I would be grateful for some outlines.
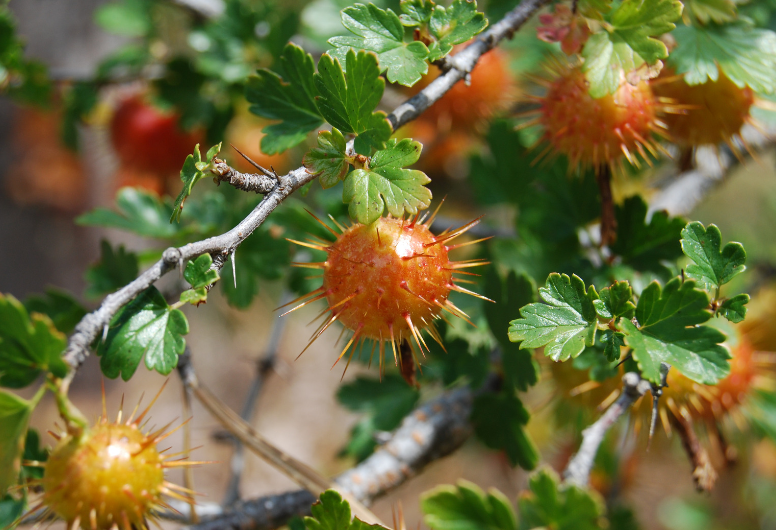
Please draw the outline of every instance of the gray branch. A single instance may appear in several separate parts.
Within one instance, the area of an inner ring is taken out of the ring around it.
[[[272,191],[277,183],[277,179],[272,175],[243,173],[231,167],[223,160],[216,158],[214,161],[215,167],[214,174],[217,182],[226,182],[239,190],[249,192],[253,191],[259,194],[266,194]]]
[[[419,407],[406,417],[388,441],[366,460],[336,478],[335,482],[366,505],[402,484],[411,477],[421,472],[426,465],[455,451],[471,436],[472,428],[469,421],[474,395],[469,387],[449,391]],[[311,506],[317,497],[304,489],[250,500],[241,501],[217,514],[211,513],[203,517],[201,523],[189,527],[189,530],[211,530],[222,529],[245,530],[267,530],[281,526],[294,516],[309,515]]]
[[[638,373],[630,372],[623,375],[623,390],[620,396],[596,422],[582,432],[583,440],[577,453],[573,456],[564,472],[564,480],[575,485],[584,486],[588,484],[589,476],[594,463],[595,457],[607,431],[612,427],[621,416],[625,414],[633,403],[651,389],[649,381],[642,379]]]
[[[171,247],[164,251],[162,258],[132,282],[104,299],[99,308],[82,318],[68,342],[64,357],[74,370],[79,368],[89,354],[91,345],[108,326],[113,316],[126,304],[172,269],[183,266],[185,262],[206,253],[212,254],[215,262],[232,253],[244,239],[262,224],[276,207],[296,190],[316,178],[302,166],[278,178],[273,188],[247,217],[231,230],[223,234],[177,248]],[[542,6],[550,0],[525,0],[498,22],[492,26],[464,50],[450,58],[451,70],[439,77],[415,96],[399,106],[387,117],[395,130],[414,119],[440,98],[471,71],[481,56],[505,38],[510,36]]]

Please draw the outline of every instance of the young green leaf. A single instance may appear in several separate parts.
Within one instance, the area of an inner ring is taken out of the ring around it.
[[[472,411],[471,417],[477,436],[487,447],[504,451],[512,465],[518,465],[525,469],[532,469],[537,465],[539,458],[538,451],[529,436],[525,431],[525,427],[530,417],[529,413],[510,387],[498,394],[483,394],[476,397]]]
[[[714,384],[729,373],[729,351],[720,344],[725,341],[725,335],[714,328],[699,325],[708,321],[712,315],[707,309],[710,301],[706,292],[696,288],[694,280],[683,281],[675,277],[662,290],[659,282],[653,282],[641,293],[635,312],[638,327],[625,318],[620,321],[619,327],[625,334],[625,343],[633,349],[633,357],[637,362],[645,378],[656,384],[660,382],[660,363],[665,362],[689,378],[701,384]]]
[[[208,292],[208,287],[220,279],[219,275],[217,270],[211,268],[213,263],[211,255],[206,253],[200,256],[196,259],[187,263],[184,273],[184,278],[191,286],[191,288],[183,292],[180,297],[181,302],[197,305],[206,301]]]
[[[68,334],[72,332],[77,324],[86,314],[84,307],[69,294],[65,291],[54,288],[50,288],[46,290],[44,295],[33,295],[29,297],[24,301],[24,305],[29,313],[37,313],[48,316],[57,330],[63,333]]]
[[[51,320],[46,316],[36,313],[29,314],[22,304],[13,296],[0,294],[0,386],[12,388],[21,388],[30,384],[44,371],[48,371],[61,378],[67,374],[68,368],[61,355],[66,345],[66,337],[55,328]]]
[[[155,370],[164,375],[169,374],[177,364],[178,356],[184,352],[185,340],[183,336],[189,332],[188,321],[182,312],[169,306],[160,292],[153,285],[142,292],[113,318],[104,341],[100,342],[96,352],[101,358],[100,364],[103,374],[112,379],[120,375],[125,382],[131,378],[144,356],[147,369]]]
[[[95,11],[94,20],[99,26],[107,32],[129,37],[143,37],[152,29],[151,4],[145,0],[125,0],[120,2],[113,2],[102,5]]]
[[[404,28],[399,18],[391,9],[383,10],[371,3],[367,5],[358,3],[341,11],[343,25],[356,36],[343,36],[330,38],[329,43],[336,48],[328,53],[337,58],[344,66],[346,62],[345,57],[350,50],[366,50],[376,53],[381,73],[387,71],[387,77],[390,82],[410,86],[414,85],[420,78],[428,72],[428,66],[425,60],[429,53],[426,45],[419,41],[404,43]]]
[[[370,455],[376,446],[375,435],[377,431],[392,431],[398,427],[406,415],[410,413],[419,399],[419,392],[414,388],[406,384],[402,377],[396,374],[388,374],[381,379],[375,378],[359,377],[354,381],[340,387],[337,393],[338,402],[351,411],[364,413],[365,417],[354,427],[352,434],[358,437],[355,444],[350,444],[343,450],[343,454],[354,456],[359,462]]]
[[[137,277],[139,268],[137,254],[126,251],[123,245],[119,246],[115,252],[108,241],[101,240],[101,256],[98,262],[89,267],[85,274],[85,278],[87,283],[86,296],[93,299],[115,291],[129,283]]]
[[[584,282],[575,275],[571,277],[553,273],[548,278],[545,287],[539,289],[540,296],[545,303],[535,303],[527,305],[520,310],[522,318],[512,321],[509,328],[509,339],[513,342],[521,341],[520,349],[545,346],[544,354],[555,361],[564,361],[577,356],[584,350],[585,346],[592,346],[595,341],[597,318],[594,302],[599,297],[593,286],[586,290]]]
[[[543,468],[529,478],[529,491],[523,493],[518,501],[519,511],[521,518],[521,528],[529,529],[548,528],[555,530],[600,530],[604,528],[602,517],[604,513],[604,504],[597,492],[562,483],[556,473],[548,468]]]
[[[123,188],[118,192],[116,200],[117,212],[103,208],[98,208],[77,218],[76,223],[82,225],[116,228],[133,232],[146,237],[165,239],[175,237],[178,231],[177,227],[169,223],[170,213],[169,203],[163,203],[159,197],[152,193],[133,188]]]
[[[724,300],[718,309],[718,313],[725,317],[729,322],[736,323],[742,322],[745,318],[747,309],[746,306],[750,300],[749,294],[740,294],[731,298]]]
[[[435,6],[428,26],[431,34],[438,40],[429,46],[429,55],[427,60],[432,62],[442,58],[451,52],[454,45],[466,42],[481,32],[488,26],[488,22],[483,13],[477,11],[476,0],[454,0],[447,9],[440,5]]]
[[[515,514],[510,502],[505,495],[495,489],[490,489],[486,495],[476,484],[463,480],[459,480],[456,487],[447,485],[437,487],[423,494],[421,498],[421,509],[424,515],[424,523],[434,530],[517,530],[517,522]]]
[[[385,82],[380,76],[380,72],[375,55],[361,51],[357,54],[351,48],[343,59],[334,59],[325,53],[318,62],[319,71],[315,76],[315,83],[319,96],[317,100],[318,106],[326,121],[343,133],[358,134],[354,147],[359,154],[370,155],[372,146],[380,150],[393,131],[383,112],[373,112],[382,98]],[[346,64],[347,74],[343,69]]]
[[[347,155],[345,138],[337,128],[332,128],[332,131],[319,131],[317,141],[318,147],[311,149],[304,157],[303,163],[309,173],[319,175],[319,181],[324,189],[331,188],[345,178],[351,163],[351,158]]]
[[[678,217],[670,218],[666,212],[662,211],[654,212],[649,222],[647,223],[648,206],[642,197],[634,196],[625,200],[623,204],[616,207],[615,213],[617,221],[617,239],[610,247],[611,251],[622,258],[622,262],[640,271],[652,270],[659,271],[663,268],[660,261],[674,261],[682,255],[681,246],[679,242],[682,230],[686,224],[686,220]]]
[[[684,79],[689,85],[703,84],[708,80],[717,81],[720,70],[739,87],[748,86],[756,92],[771,94],[776,90],[776,32],[741,23],[718,26],[711,25],[705,26],[696,25],[679,27],[672,34],[678,45],[671,55],[669,61],[676,66],[677,74],[684,74]]]
[[[590,86],[590,94],[594,97],[599,97],[616,92],[621,82],[623,73],[627,74],[645,63],[651,65],[668,56],[667,46],[656,37],[675,29],[673,22],[680,17],[682,10],[682,3],[676,0],[625,0],[608,16],[609,22],[607,29],[593,34],[585,45],[582,54],[585,59],[584,67]]]
[[[351,510],[348,502],[342,499],[339,493],[333,490],[327,490],[321,494],[320,500],[313,504],[311,510],[313,516],[304,518],[304,523],[307,530],[352,530],[385,529],[380,525],[370,525],[356,518],[351,521]]]
[[[286,79],[267,69],[260,69],[255,76],[249,77],[246,88],[246,98],[251,105],[250,111],[259,116],[269,119],[281,121],[264,128],[261,143],[261,150],[268,154],[275,154],[286,150],[302,142],[309,133],[322,125],[323,121],[315,101],[316,92],[313,80],[315,69],[313,58],[297,45],[290,43],[285,47],[279,62]]]
[[[681,247],[683,251],[694,263],[685,268],[688,277],[696,280],[701,287],[710,290],[717,290],[737,275],[746,270],[746,253],[741,243],[733,242],[728,243],[720,251],[721,241],[721,234],[719,228],[712,224],[706,229],[702,223],[696,221],[688,224],[682,231]]]
[[[600,295],[600,299],[594,301],[595,308],[599,316],[606,319],[616,319],[620,317],[631,318],[635,310],[635,306],[631,301],[633,294],[630,284],[626,281],[617,281],[612,286],[602,289]]]
[[[25,435],[31,413],[34,407],[33,403],[18,397],[12,394],[0,391],[0,433],[3,433],[0,437],[0,491],[4,492],[11,486],[17,483],[20,470],[21,457],[24,449]]]
[[[200,153],[199,144],[195,145],[193,154],[188,155],[180,172],[180,178],[183,183],[183,187],[176,199],[173,208],[173,212],[170,218],[170,224],[175,220],[179,222],[185,200],[190,196],[194,185],[200,180],[207,177],[212,177],[212,173],[209,170],[213,167],[212,163],[214,159],[219,153],[222,145],[220,143],[208,149],[204,161]]]
[[[343,201],[349,205],[349,213],[352,218],[363,224],[372,223],[381,216],[386,208],[394,217],[399,217],[407,213],[414,216],[419,210],[428,208],[432,197],[431,191],[424,186],[431,181],[423,172],[417,170],[403,169],[405,166],[413,164],[418,160],[422,147],[420,143],[409,139],[403,139],[398,142],[393,138],[387,144],[385,149],[377,152],[372,158],[368,169],[357,169],[348,174],[344,182]]]

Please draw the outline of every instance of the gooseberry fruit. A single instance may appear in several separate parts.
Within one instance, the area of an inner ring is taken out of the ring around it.
[[[161,174],[178,174],[188,154],[192,153],[195,145],[204,139],[201,131],[183,131],[180,126],[178,114],[171,112],[165,112],[147,103],[142,95],[135,95],[125,99],[120,103],[113,116],[110,124],[111,142],[123,166],[143,171],[151,171]]]
[[[41,506],[66,521],[70,529],[98,530],[116,528],[124,530],[147,529],[146,520],[152,517],[152,511],[161,507],[170,507],[162,498],[163,494],[192,504],[191,491],[166,481],[164,475],[166,468],[193,465],[200,463],[169,459],[181,455],[162,456],[155,445],[175,431],[165,432],[167,427],[148,433],[141,432],[140,424],[151,406],[136,418],[121,423],[121,413],[116,422],[111,422],[103,415],[94,426],[65,435],[53,434],[59,441],[46,462],[42,482],[44,492]],[[184,492],[186,496],[172,490]]]
[[[351,359],[360,339],[370,339],[380,346],[380,366],[383,367],[385,343],[389,341],[398,364],[397,347],[403,340],[414,341],[420,351],[429,350],[422,335],[423,329],[441,345],[442,341],[433,323],[443,310],[467,320],[468,316],[449,300],[450,291],[457,291],[484,298],[457,284],[456,273],[468,274],[461,269],[487,264],[483,259],[455,262],[449,260],[448,251],[477,241],[453,245],[449,243],[478,223],[477,219],[457,229],[434,236],[428,227],[433,219],[418,221],[420,213],[414,220],[386,217],[367,225],[357,223],[348,228],[340,227],[340,233],[324,224],[336,238],[335,242],[312,241],[308,243],[290,240],[295,243],[327,252],[327,261],[316,263],[298,263],[294,265],[323,269],[323,286],[288,304],[306,300],[285,314],[300,308],[316,300],[325,298],[328,303],[329,318],[322,323],[311,338],[309,346],[337,320],[354,333],[337,360],[341,359],[352,345]]]
[[[468,131],[481,125],[489,119],[515,96],[516,88],[508,66],[508,55],[497,48],[482,56],[470,74],[470,81],[468,85],[463,82],[456,83],[444,96],[424,112],[423,119],[435,124],[440,132],[445,133],[451,129]],[[412,93],[416,93],[430,84],[441,72],[433,65],[430,73],[414,86]]]
[[[730,140],[739,136],[742,126],[751,120],[750,111],[755,102],[754,92],[748,87],[739,87],[720,71],[718,80],[690,86],[681,75],[676,75],[670,71],[666,71],[651,83],[653,92],[661,98],[668,98],[684,108],[684,113],[665,115],[664,120],[673,141],[681,146],[694,147],[705,145],[717,145],[725,141],[735,152],[736,147]]]
[[[541,125],[543,132],[540,141],[546,145],[539,158],[549,153],[566,155],[570,162],[570,167],[591,167],[598,169],[607,165],[613,170],[621,167],[623,156],[632,166],[641,167],[637,155],[651,165],[647,150],[654,157],[662,147],[652,139],[653,133],[666,136],[662,130],[664,125],[657,116],[670,109],[668,105],[662,103],[653,95],[649,85],[641,80],[636,86],[624,80],[615,93],[596,98],[590,96],[588,83],[582,68],[558,64],[552,68],[552,78],[540,80],[546,89],[545,95],[534,99],[540,108],[523,114],[534,118],[520,126]]]

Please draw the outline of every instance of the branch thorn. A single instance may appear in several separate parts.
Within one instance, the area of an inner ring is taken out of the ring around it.
[[[274,172],[274,168],[271,172],[258,164],[232,144],[230,144],[232,148],[236,151],[246,160],[265,175],[265,176],[277,178],[277,174]]]

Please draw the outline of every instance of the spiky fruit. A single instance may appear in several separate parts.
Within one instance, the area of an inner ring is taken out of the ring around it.
[[[164,475],[167,468],[195,465],[202,462],[185,461],[186,452],[162,456],[155,445],[178,429],[167,432],[167,426],[153,432],[142,432],[141,423],[153,403],[136,418],[121,422],[121,411],[116,422],[109,422],[104,414],[94,426],[84,429],[71,429],[71,433],[62,435],[51,433],[59,442],[50,454],[45,466],[41,483],[44,493],[40,504],[31,511],[43,508],[66,521],[69,529],[100,530],[114,529],[131,530],[147,529],[147,520],[153,518],[152,510],[170,506],[162,499],[162,494],[193,504],[192,491],[166,481]]]
[[[638,154],[646,163],[651,164],[647,150],[654,156],[660,147],[652,138],[654,132],[660,134],[662,123],[657,116],[668,109],[655,98],[648,84],[642,81],[635,86],[624,80],[616,92],[596,99],[591,96],[585,74],[579,66],[555,65],[552,79],[540,81],[546,86],[546,94],[533,100],[540,104],[540,109],[524,114],[535,117],[522,126],[539,125],[544,129],[540,141],[546,145],[539,158],[549,153],[566,155],[570,162],[570,167],[593,167],[597,169],[606,165],[616,170],[622,163],[623,157],[635,166],[639,166]]]
[[[740,88],[721,72],[717,81],[711,81],[698,85],[688,85],[682,76],[667,71],[650,84],[656,96],[669,99],[685,108],[684,113],[667,115],[664,120],[673,141],[682,146],[693,147],[704,145],[717,145],[723,142],[730,144],[732,139],[739,137],[742,126],[750,120],[750,109],[756,103],[753,91],[747,87]]]
[[[46,464],[44,476],[44,487],[47,505],[59,516],[71,523],[78,520],[83,528],[109,528],[115,524],[120,525],[125,522],[138,527],[144,525],[144,518],[159,501],[164,482],[162,459],[153,443],[153,439],[149,440],[133,425],[105,423],[97,425],[81,436],[64,438],[51,454]]]
[[[452,290],[478,295],[456,284],[455,273],[461,269],[486,264],[483,260],[451,262],[447,253],[454,248],[475,242],[449,246],[451,241],[479,222],[475,220],[454,231],[434,236],[428,227],[433,217],[426,223],[418,221],[419,214],[413,221],[388,217],[379,219],[370,225],[355,224],[339,233],[325,225],[337,237],[335,242],[296,243],[328,252],[327,261],[319,263],[301,263],[296,265],[323,269],[323,286],[293,302],[308,299],[288,312],[293,311],[315,300],[326,298],[330,315],[313,335],[310,345],[337,320],[354,333],[341,354],[341,359],[353,344],[353,352],[361,339],[370,339],[380,346],[380,362],[382,367],[385,342],[390,341],[397,360],[397,345],[406,339],[413,342],[422,351],[428,348],[422,336],[423,329],[441,344],[441,339],[432,322],[444,310],[463,319],[468,317],[447,298]]]

